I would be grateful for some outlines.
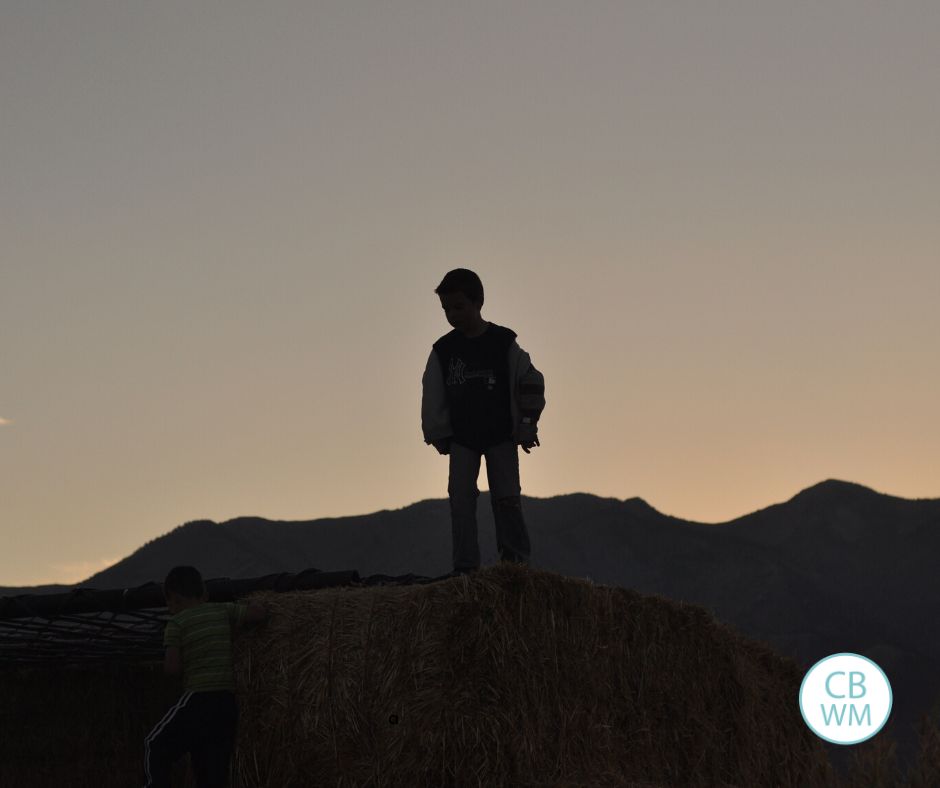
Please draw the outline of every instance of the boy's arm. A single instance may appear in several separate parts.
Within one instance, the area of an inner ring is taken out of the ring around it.
[[[250,601],[246,604],[242,603],[233,604],[233,608],[235,616],[234,623],[237,630],[245,628],[250,628],[267,620],[269,616],[268,610],[261,602],[255,601]]]
[[[446,393],[441,365],[436,353],[433,348],[428,359],[422,380],[422,395],[421,418],[425,444],[436,444],[453,434],[451,429],[449,411],[447,404]]]
[[[544,376],[531,362],[529,355],[516,344],[512,351],[517,355],[514,360],[516,372],[515,389],[518,411],[518,440],[525,450],[539,444],[537,436],[539,418],[545,407],[545,394]]]
[[[164,671],[167,675],[174,676],[178,676],[182,674],[182,664],[180,648],[177,646],[170,646],[166,648],[164,663]]]
[[[164,672],[168,675],[177,676],[182,674],[181,644],[182,636],[181,629],[179,623],[171,619],[167,622],[164,633],[163,644],[166,648],[164,662]]]

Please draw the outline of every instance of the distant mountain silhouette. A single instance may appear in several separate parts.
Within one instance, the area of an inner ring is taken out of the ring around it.
[[[74,589],[78,585],[49,584],[51,585],[43,585],[24,587],[10,587],[0,586],[0,596],[8,596],[24,594],[32,595],[39,594],[56,594],[67,593]]]
[[[721,524],[695,523],[662,514],[640,498],[621,500],[579,493],[543,499],[523,498],[531,535],[533,567],[699,604],[742,631],[809,667],[827,654],[850,651],[867,655],[884,669],[894,689],[893,717],[906,724],[940,693],[940,630],[934,625],[940,614],[940,580],[935,563],[940,552],[940,499],[909,500],[882,494],[857,484],[827,479],[786,501]],[[325,570],[357,569],[362,576],[374,574],[440,576],[450,571],[451,539],[448,501],[439,498],[367,515],[288,523],[244,516],[221,524],[210,521],[189,521],[79,585],[98,588],[131,587],[162,578],[173,565],[196,564],[206,578],[244,578],[314,568]],[[483,493],[478,504],[482,563],[496,563],[497,552],[488,493]],[[0,589],[0,593],[41,593],[40,589]],[[902,738],[902,750],[912,742]]]

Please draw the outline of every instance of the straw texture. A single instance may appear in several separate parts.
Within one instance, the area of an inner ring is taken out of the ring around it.
[[[234,766],[235,784],[247,788],[306,788],[310,786],[638,786],[810,786],[836,782],[822,746],[802,720],[796,701],[802,675],[795,663],[732,631],[699,607],[502,562],[471,575],[419,586],[343,587],[310,592],[253,594],[270,609],[269,622],[238,641],[235,660],[242,720]]]

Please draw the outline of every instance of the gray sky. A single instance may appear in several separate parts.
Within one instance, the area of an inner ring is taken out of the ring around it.
[[[521,456],[523,493],[541,497],[578,490],[621,498],[639,495],[666,514],[718,522],[784,500],[810,484],[835,476],[906,497],[940,497],[940,362],[938,356],[940,273],[940,5],[928,2],[335,2],[83,2],[5,2],[0,7],[0,522],[9,547],[0,554],[0,585],[78,581],[186,520],[254,515],[291,520],[357,514],[446,495],[446,460],[422,443],[419,382],[431,343],[448,329],[433,289],[451,267],[476,269],[487,288],[483,318],[511,327],[547,380],[540,448]]]

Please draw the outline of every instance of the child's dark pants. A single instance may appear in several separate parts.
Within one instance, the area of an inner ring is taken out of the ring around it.
[[[207,691],[203,692],[185,692],[176,704],[154,728],[145,740],[145,788],[169,788],[173,763],[187,752],[191,754],[192,766],[198,788],[226,788],[229,784],[229,769],[234,746],[238,715],[237,703],[234,694],[228,691]]]
[[[476,505],[479,494],[477,484],[482,456],[486,457],[486,468],[495,523],[497,545],[501,560],[528,564],[530,556],[530,542],[521,507],[518,452],[516,441],[510,440],[490,447],[481,452],[451,441],[448,491],[452,518],[453,564],[455,571],[479,568],[480,562],[476,513]]]

